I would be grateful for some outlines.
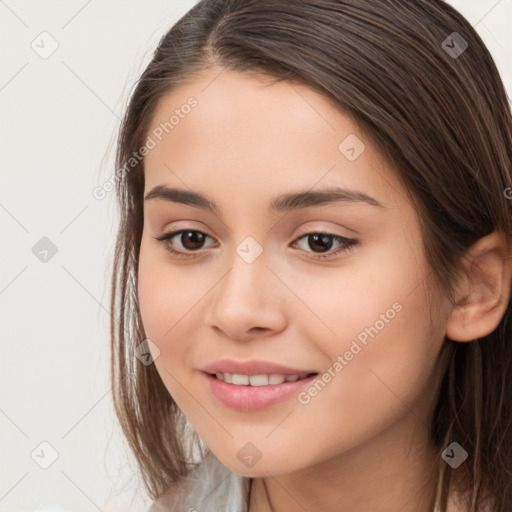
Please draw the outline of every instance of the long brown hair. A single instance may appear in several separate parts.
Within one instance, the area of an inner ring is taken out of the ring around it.
[[[504,87],[489,51],[468,21],[451,6],[440,0],[201,0],[161,38],[152,59],[134,88],[119,134],[116,161],[116,191],[121,215],[113,265],[111,307],[116,319],[111,321],[112,380],[115,411],[135,457],[149,495],[156,499],[190,470],[193,448],[202,445],[195,433],[186,432],[187,421],[163,384],[154,364],[144,365],[133,354],[145,336],[137,300],[137,268],[143,221],[144,159],[125,166],[147,141],[150,121],[161,98],[202,71],[214,68],[260,74],[308,85],[329,98],[355,119],[381,154],[391,162],[412,200],[421,222],[424,249],[436,282],[453,302],[454,283],[462,270],[462,257],[474,242],[496,230],[512,236],[512,203],[504,192],[512,185],[512,117]],[[469,454],[469,459],[457,471],[470,497],[466,507],[472,512],[479,510],[487,492],[493,501],[493,512],[512,511],[512,326],[510,301],[499,326],[489,336],[460,344],[446,338],[442,350],[446,363],[431,428],[432,438],[441,451],[455,439]],[[446,470],[446,463],[440,458],[437,468],[436,504],[444,510],[448,488],[455,472]]]

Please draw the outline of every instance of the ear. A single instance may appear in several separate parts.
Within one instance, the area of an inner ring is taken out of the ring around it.
[[[451,312],[447,320],[446,335],[450,340],[462,342],[470,341],[486,336],[496,329],[505,313],[511,293],[512,268],[511,239],[503,233],[496,231],[480,239],[469,249],[464,258],[464,264],[466,272],[459,283],[456,299],[457,305]]]

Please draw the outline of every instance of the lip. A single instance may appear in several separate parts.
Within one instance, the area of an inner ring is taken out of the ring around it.
[[[301,389],[310,384],[318,375],[317,373],[300,380],[265,386],[235,385],[227,383],[206,372],[202,372],[208,389],[221,403],[230,408],[242,411],[253,411],[260,410],[287,399],[292,396],[297,396]]]
[[[277,374],[288,375],[298,375],[306,373],[319,373],[311,369],[301,369],[293,368],[267,361],[261,360],[237,361],[230,359],[223,359],[210,364],[202,369],[205,372],[210,374],[221,373],[233,373],[245,375]]]

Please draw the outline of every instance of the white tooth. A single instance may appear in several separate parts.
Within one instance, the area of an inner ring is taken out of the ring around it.
[[[216,375],[219,380],[223,380],[224,382],[236,385],[243,385],[260,386],[280,384],[284,382],[294,382],[307,376],[309,374],[305,373],[298,375],[291,375],[273,374],[267,375],[263,374],[259,375],[249,375],[225,373],[218,372]]]
[[[270,375],[269,376],[269,384],[280,384],[284,382],[286,380],[285,379],[284,375],[276,374],[272,374]]]
[[[251,375],[253,376],[249,376],[249,381],[251,386],[260,386],[267,385],[269,384],[269,380],[267,375]]]
[[[249,377],[248,375],[234,374],[232,376],[232,384],[239,385],[248,385],[249,383]]]

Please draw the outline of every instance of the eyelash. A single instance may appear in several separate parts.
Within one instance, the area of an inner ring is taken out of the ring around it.
[[[345,246],[333,252],[329,252],[328,254],[320,253],[312,253],[317,255],[311,259],[322,260],[328,258],[332,258],[341,253],[345,253],[351,251],[354,247],[358,245],[359,241],[355,239],[351,239],[329,233],[319,232],[314,231],[303,234],[296,239],[297,240],[313,235],[322,235],[330,237],[336,242],[343,243]],[[194,253],[199,252],[199,251],[184,252],[173,249],[170,245],[170,239],[174,238],[177,235],[187,232],[201,233],[208,237],[210,236],[201,231],[192,229],[182,229],[169,232],[159,237],[152,237],[164,244],[166,250],[174,255],[185,259],[194,257]]]

